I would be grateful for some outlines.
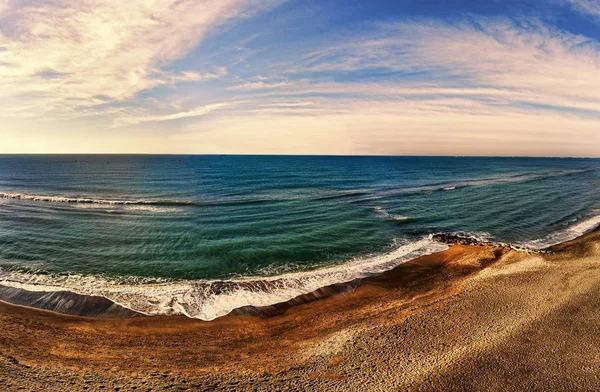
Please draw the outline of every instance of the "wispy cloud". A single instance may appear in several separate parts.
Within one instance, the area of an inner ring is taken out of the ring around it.
[[[385,82],[358,85],[354,83],[318,84],[302,87],[330,93],[339,92],[369,93],[378,90],[383,94],[392,94],[413,97],[431,94],[475,97],[494,103],[501,97],[515,104],[526,103],[574,109],[588,109],[600,112],[600,45],[594,40],[549,28],[540,23],[524,25],[503,21],[487,23],[451,25],[442,23],[400,24],[385,25],[369,37],[348,37],[348,42],[341,42],[312,52],[295,62],[293,70],[297,73],[316,72],[326,73],[339,72],[354,72],[377,69],[394,75]]]
[[[249,82],[231,86],[226,89],[231,90],[240,90],[247,91],[260,90],[279,89],[290,86],[292,84],[288,82],[277,82],[271,83],[260,81],[256,81],[254,82]]]
[[[221,138],[240,141],[238,127],[253,134],[252,145],[231,143],[231,152],[245,151],[308,153],[312,152],[363,153],[438,153],[444,148],[442,140],[457,153],[497,154],[506,151],[521,154],[558,155],[562,154],[594,155],[594,149],[600,148],[600,134],[596,130],[600,116],[600,48],[594,39],[552,28],[536,20],[525,24],[507,20],[483,20],[457,24],[429,21],[380,25],[366,34],[350,34],[278,64],[277,74],[287,74],[287,80],[253,82],[234,86],[236,90],[248,93],[247,98],[262,103],[254,109],[230,114],[226,119],[215,119],[188,129],[190,138],[200,129],[203,140],[211,139],[213,147],[219,145]],[[312,105],[277,105],[311,99]],[[306,145],[301,141],[307,139],[314,143]],[[332,81],[339,76],[356,75]],[[327,138],[315,134],[328,134]]]
[[[595,17],[600,17],[600,3],[595,0],[565,0],[577,10],[585,14]]]
[[[121,101],[130,99],[140,92],[162,85],[170,85],[182,82],[210,80],[226,75],[226,69],[217,63],[203,71],[193,70],[179,72],[169,71],[164,67],[185,55],[216,29],[229,20],[247,17],[276,3],[276,0],[260,0],[182,1],[104,0],[100,1],[84,0],[74,2],[63,0],[33,2],[22,0],[4,1],[0,7],[0,59],[0,102],[4,108],[19,101],[36,103],[40,115],[98,104],[95,97],[102,96],[111,101]],[[1,115],[10,115],[10,111],[0,110]]]
[[[236,106],[235,103],[224,102],[222,103],[216,103],[199,107],[185,111],[162,115],[149,115],[137,117],[128,115],[116,118],[113,124],[114,127],[119,127],[150,122],[155,122],[175,120],[184,118],[195,117],[201,117],[216,111]]]
[[[222,39],[223,26],[234,29],[239,21],[273,7],[280,0],[167,1],[163,2],[90,0],[73,3],[62,0],[35,2],[17,0],[0,2],[0,117],[32,127],[49,118],[82,121],[88,129],[117,131],[131,141],[146,128],[160,129],[172,152],[367,153],[439,153],[451,145],[456,154],[514,152],[525,154],[562,155],[591,155],[600,148],[600,37],[566,31],[548,19],[471,16],[460,19],[406,18],[380,23],[370,20],[355,28],[339,28],[312,39],[281,40],[278,31],[269,36],[267,24],[248,25]],[[590,0],[548,0],[553,4],[567,5],[594,23],[600,16],[600,4]],[[199,46],[211,42],[216,53],[197,52]],[[153,133],[152,149],[167,145]]]

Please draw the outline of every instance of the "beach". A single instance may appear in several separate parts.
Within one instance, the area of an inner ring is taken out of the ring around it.
[[[591,390],[600,388],[597,328],[600,317],[600,273],[600,231],[552,247],[549,253],[535,254],[487,245],[452,245],[448,250],[409,261],[390,271],[344,288],[333,287],[284,306],[244,311],[209,321],[173,316],[114,318],[91,318],[71,316],[4,303],[0,303],[0,380],[4,389],[47,390],[150,390],[169,387],[174,390],[477,390]]]
[[[124,2],[120,1],[0,0],[0,391],[366,391],[600,391],[600,0],[382,1],[192,0]]]

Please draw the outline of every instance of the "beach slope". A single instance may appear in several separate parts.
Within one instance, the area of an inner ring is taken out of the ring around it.
[[[284,306],[240,312],[209,322],[178,317],[89,318],[65,315],[0,302],[0,388],[38,390],[150,390],[168,387],[177,390],[411,390],[496,390],[500,391],[535,390],[600,390],[600,340],[597,334],[600,314],[600,231],[551,248],[551,253],[535,254],[486,245],[453,245],[446,251],[414,260],[353,287],[334,296],[316,294]]]

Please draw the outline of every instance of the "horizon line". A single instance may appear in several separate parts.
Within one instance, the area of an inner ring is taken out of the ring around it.
[[[395,157],[450,158],[542,158],[549,159],[553,158],[558,159],[600,159],[600,156],[567,156],[551,155],[547,156],[529,155],[456,155],[452,154],[444,155],[437,155],[401,154],[397,155],[383,154],[300,154],[252,153],[162,153],[110,152],[97,152],[89,153],[85,152],[81,153],[76,152],[20,153],[6,153],[0,152],[0,156],[46,156],[50,155],[57,156],[90,156],[94,155],[101,156],[101,155],[108,156],[262,156],[285,157]]]

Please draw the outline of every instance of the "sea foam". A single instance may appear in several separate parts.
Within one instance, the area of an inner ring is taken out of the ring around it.
[[[518,245],[535,249],[543,249],[564,242],[572,240],[592,231],[600,226],[600,210],[596,210],[592,216],[589,216],[581,221],[562,230],[557,231],[538,239],[519,243]]]
[[[0,284],[32,291],[46,291],[50,292],[64,290],[81,294],[103,296],[122,306],[146,315],[171,315],[180,314],[204,320],[211,320],[228,314],[235,309],[247,306],[259,307],[281,303],[330,285],[349,282],[359,278],[369,277],[389,270],[402,263],[420,256],[446,250],[448,246],[428,238],[423,239],[401,245],[391,252],[352,260],[342,264],[309,271],[291,273],[269,277],[249,277],[237,280],[221,281],[211,281],[205,280],[156,283],[121,284],[115,280],[97,277],[75,275],[54,277],[46,275],[25,274],[11,271],[0,271]]]
[[[376,212],[378,216],[385,220],[392,220],[400,222],[407,222],[411,220],[409,217],[401,215],[388,213],[385,209],[379,206],[372,207]]]
[[[42,202],[65,203],[93,204],[110,205],[193,205],[194,203],[190,201],[168,200],[129,200],[107,199],[58,195],[39,195],[24,193],[0,192],[0,198],[3,199],[24,200]]]

